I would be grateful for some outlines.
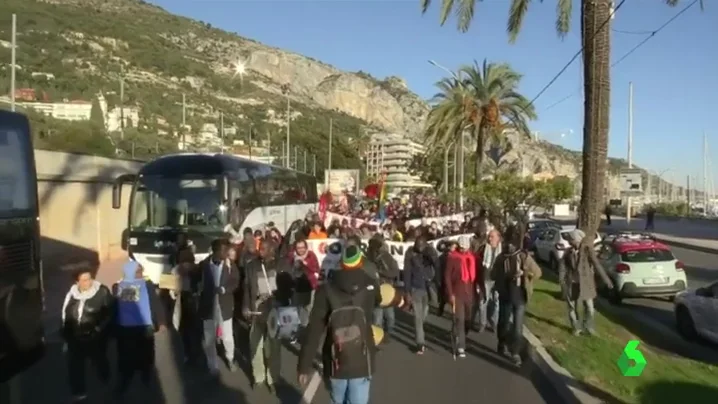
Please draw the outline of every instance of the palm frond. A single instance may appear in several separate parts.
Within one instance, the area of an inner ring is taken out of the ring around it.
[[[572,13],[573,0],[559,0],[557,4],[556,12],[557,16],[556,23],[556,30],[559,38],[564,39],[570,29]]]
[[[441,8],[440,13],[440,25],[443,26],[446,22],[448,19],[449,15],[450,15],[454,5],[454,0],[442,0]]]
[[[456,9],[456,14],[458,21],[458,28],[460,32],[464,33],[468,31],[475,14],[475,7],[476,3],[481,0],[460,0],[458,7]]]
[[[431,0],[421,0],[421,4],[420,5],[422,14],[425,14],[430,6],[431,4]]]
[[[507,31],[510,43],[515,43],[519,33],[531,0],[512,0],[509,11],[509,15],[507,25]]]

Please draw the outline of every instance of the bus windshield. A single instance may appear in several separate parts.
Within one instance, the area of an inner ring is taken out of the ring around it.
[[[150,230],[173,228],[190,228],[200,231],[221,231],[227,223],[226,209],[221,204],[221,181],[219,177],[180,177],[144,176],[139,178],[135,186],[130,213],[130,228]]]
[[[33,175],[34,172],[30,134],[21,128],[7,127],[0,121],[0,217],[6,218],[32,216],[36,214],[36,181]]]

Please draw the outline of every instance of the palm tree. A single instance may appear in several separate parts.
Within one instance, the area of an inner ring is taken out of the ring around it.
[[[500,141],[505,129],[513,129],[517,131],[519,136],[530,138],[530,132],[527,121],[537,118],[533,105],[521,94],[517,91],[522,75],[512,70],[508,64],[502,63],[498,64],[490,63],[484,60],[482,65],[475,61],[472,65],[464,66],[460,68],[461,75],[464,79],[465,86],[471,92],[473,104],[470,109],[472,114],[470,118],[474,132],[473,137],[476,142],[475,180],[478,184],[482,177],[482,168],[485,156],[484,151],[489,140],[495,142]]]
[[[516,91],[522,76],[511,69],[508,64],[488,63],[485,59],[482,65],[475,61],[473,65],[463,66],[449,78],[444,78],[435,84],[439,91],[433,98],[434,105],[427,120],[427,145],[432,149],[448,149],[450,145],[460,140],[461,134],[470,134],[471,141],[475,143],[476,162],[475,169],[475,183],[482,179],[482,169],[485,158],[484,150],[489,140],[500,142],[504,129],[515,129],[521,137],[530,135],[527,120],[536,118],[534,108],[525,97]]]
[[[622,0],[614,9],[613,0],[581,0],[581,31],[584,74],[584,124],[582,186],[581,201],[579,212],[579,226],[589,234],[595,233],[600,223],[600,214],[603,203],[608,139],[610,104],[610,17],[626,0]],[[452,11],[456,13],[459,32],[467,32],[474,17],[475,5],[479,0],[441,0],[440,24],[444,25]],[[507,25],[510,42],[514,43],[521,29],[529,4],[531,0],[511,0]],[[557,15],[555,25],[559,37],[563,38],[570,30],[573,0],[558,0]],[[421,0],[422,14],[428,10],[432,0]],[[670,6],[676,6],[680,0],[663,0]]]

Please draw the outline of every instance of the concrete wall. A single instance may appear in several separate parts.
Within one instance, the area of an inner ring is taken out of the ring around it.
[[[143,163],[137,161],[107,158],[60,152],[41,150],[35,150],[35,156],[38,181],[38,192],[40,204],[40,222],[42,237],[42,251],[45,270],[64,269],[69,265],[90,265],[94,268],[101,262],[122,257],[125,253],[121,248],[121,235],[127,224],[127,212],[129,197],[129,186],[124,186],[122,209],[116,210],[112,209],[112,182],[119,175],[126,173],[136,173]]]

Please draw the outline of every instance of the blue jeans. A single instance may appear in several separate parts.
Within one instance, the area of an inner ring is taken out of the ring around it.
[[[394,307],[387,307],[385,308],[375,308],[373,313],[374,319],[374,325],[380,327],[387,333],[393,332],[395,324],[395,311]]]
[[[365,378],[343,379],[330,379],[330,395],[332,404],[369,404],[370,388],[371,377],[363,377]]]
[[[499,345],[507,348],[512,355],[516,355],[520,354],[523,340],[523,328],[526,309],[526,304],[523,302],[513,302],[509,300],[500,300],[499,313],[497,328],[497,334]],[[510,320],[513,316],[513,321]]]

